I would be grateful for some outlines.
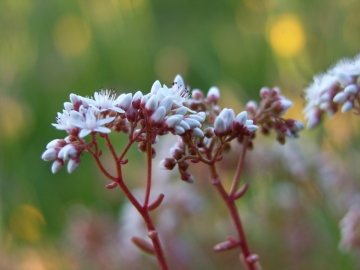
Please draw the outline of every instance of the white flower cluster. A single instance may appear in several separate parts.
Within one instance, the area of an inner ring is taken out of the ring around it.
[[[326,111],[330,117],[338,110],[339,104],[343,104],[341,110],[344,113],[354,109],[354,103],[358,97],[360,86],[360,53],[353,59],[342,59],[325,73],[314,77],[314,82],[309,87],[305,89],[306,95],[307,105],[304,110],[306,118],[308,122],[307,126],[309,129],[314,127],[320,122],[322,114]]]
[[[249,135],[254,132],[259,128],[253,124],[253,120],[248,120],[246,110],[240,113],[235,117],[234,111],[232,109],[224,108],[216,118],[214,124],[214,133],[218,136],[224,136],[229,135],[234,132]]]
[[[171,87],[163,86],[157,80],[153,85],[149,94],[144,95],[140,90],[134,94],[122,94],[117,97],[113,90],[100,90],[94,94],[92,98],[84,97],[74,94],[70,94],[70,102],[65,102],[63,112],[57,114],[57,123],[52,125],[58,129],[65,131],[70,135],[63,140],[56,140],[48,144],[47,149],[41,157],[47,161],[55,161],[52,168],[53,174],[60,170],[66,161],[69,161],[68,166],[69,173],[73,172],[80,162],[79,156],[86,147],[84,137],[92,133],[108,134],[113,130],[126,132],[130,130],[128,124],[130,122],[148,127],[141,132],[151,132],[157,139],[157,135],[164,135],[171,131],[174,134],[181,135],[188,133],[195,137],[203,137],[204,135],[200,128],[207,115],[203,112],[195,112],[190,110],[182,104],[187,100],[189,91],[186,88],[183,80],[180,75],[177,75]],[[140,135],[138,141],[147,139],[144,133]],[[153,143],[157,143],[155,139]]]

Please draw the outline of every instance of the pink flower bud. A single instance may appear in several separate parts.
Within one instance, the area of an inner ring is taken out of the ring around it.
[[[256,111],[258,107],[258,104],[254,101],[249,101],[246,105],[245,110],[251,113],[251,114],[255,114]]]
[[[202,100],[204,97],[204,95],[202,91],[198,89],[194,89],[192,92],[192,98],[196,100]]]
[[[170,155],[177,160],[181,159],[182,158],[184,154],[184,150],[182,148],[176,147],[171,147],[170,150]]]
[[[194,178],[191,174],[187,172],[183,172],[181,175],[181,179],[186,182],[188,183],[192,183],[194,182]]]
[[[218,88],[214,86],[210,88],[208,92],[207,97],[208,101],[214,103],[215,105],[218,101],[220,97],[220,92]]]
[[[143,96],[142,92],[141,91],[137,91],[134,95],[132,99],[132,106],[136,109],[140,109],[141,99]]]
[[[160,168],[168,170],[172,170],[176,165],[177,164],[175,159],[173,158],[166,158],[160,162],[159,165]]]
[[[270,89],[267,87],[263,87],[260,91],[260,97],[263,99],[267,98],[269,94]]]

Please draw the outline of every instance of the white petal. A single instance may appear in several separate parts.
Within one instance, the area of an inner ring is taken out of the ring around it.
[[[49,148],[51,149],[47,149],[42,155],[41,158],[46,161],[50,161],[55,160],[57,156],[57,151],[53,148]]]
[[[187,118],[182,119],[190,126],[191,129],[198,127],[202,126],[200,125],[202,124],[198,121],[194,119],[186,117]]]
[[[152,115],[150,119],[154,122],[157,123],[159,123],[163,121],[166,114],[166,110],[165,107],[162,106],[157,109],[156,110]]]
[[[185,129],[180,126],[176,126],[175,129],[175,134],[181,135],[182,134],[185,132]]]
[[[155,84],[153,84],[150,92],[153,94],[156,94],[161,87],[161,85],[159,81],[158,80],[153,83]]]
[[[63,166],[63,162],[57,160],[52,164],[52,168],[51,169],[53,174],[57,173]]]
[[[241,124],[241,125],[245,125],[247,118],[247,113],[248,112],[244,111],[240,113],[236,116],[235,121]]]
[[[199,128],[194,128],[192,131],[192,135],[195,137],[204,137],[204,135],[203,131]]]
[[[221,117],[217,116],[219,117],[216,117],[214,124],[214,131],[215,133],[220,135],[224,133],[226,130],[226,126],[224,121]]]
[[[80,163],[80,159],[73,159],[69,160],[69,161],[67,165],[67,170],[69,174],[73,173],[77,167],[78,167]]]
[[[346,101],[348,97],[346,93],[344,92],[340,92],[334,96],[333,101],[333,102],[338,103],[342,103]]]
[[[83,138],[92,132],[92,130],[86,129],[81,129],[81,131],[80,131],[78,136],[81,138]]]
[[[156,95],[152,95],[148,101],[146,103],[145,108],[149,111],[153,112],[154,111],[158,108],[158,99]]]

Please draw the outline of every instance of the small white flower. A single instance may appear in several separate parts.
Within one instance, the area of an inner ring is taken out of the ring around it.
[[[90,106],[87,110],[84,118],[79,112],[73,111],[71,113],[71,124],[79,128],[80,128],[79,137],[82,138],[86,136],[92,132],[106,133],[110,133],[112,131],[108,128],[103,126],[104,125],[111,122],[116,118],[114,117],[110,117],[102,119],[101,120],[101,115],[99,111],[94,107]]]
[[[63,110],[63,113],[57,113],[57,115],[56,119],[58,124],[52,124],[54,127],[60,130],[65,130],[69,132],[77,128],[77,127],[72,124],[71,119],[70,112]]]
[[[93,99],[89,98],[82,98],[83,101],[84,99],[87,103],[92,105],[99,109],[100,113],[101,112],[109,110],[113,110],[119,113],[124,113],[124,110],[116,106],[119,102],[119,98],[116,99],[116,94],[111,90],[105,90],[101,89],[99,92],[95,92],[94,94],[94,98]]]

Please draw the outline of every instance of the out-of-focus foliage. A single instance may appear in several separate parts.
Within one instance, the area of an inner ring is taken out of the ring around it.
[[[122,269],[113,250],[121,252],[124,247],[110,248],[119,243],[101,241],[117,234],[118,220],[124,200],[119,190],[105,190],[106,180],[100,175],[89,156],[84,156],[81,165],[74,174],[68,176],[65,170],[55,175],[50,172],[50,164],[39,159],[48,141],[66,136],[51,126],[64,101],[68,101],[69,94],[90,95],[99,88],[115,88],[118,93],[140,91],[147,92],[156,79],[169,85],[176,74],[180,73],[194,87],[201,87],[204,91],[216,84],[221,90],[221,105],[239,111],[249,99],[256,99],[260,88],[265,85],[281,87],[282,92],[293,99],[296,107],[290,112],[294,118],[301,118],[303,88],[312,80],[312,76],[342,57],[355,55],[359,50],[360,2],[355,0],[336,1],[270,0],[216,1],[82,0],[62,1],[26,0],[1,0],[0,6],[0,269]],[[305,153],[296,163],[287,164],[278,157],[278,163],[270,158],[274,151],[258,151],[270,146],[254,145],[260,158],[252,163],[272,161],[271,166],[261,166],[254,171],[250,165],[245,178],[250,184],[250,191],[239,203],[252,250],[259,253],[264,269],[359,269],[353,256],[338,251],[339,233],[338,223],[349,208],[349,202],[342,202],[348,193],[337,187],[350,187],[357,194],[359,188],[357,159],[359,147],[359,118],[348,115],[338,115],[325,123],[322,128],[300,138],[298,142]],[[192,188],[205,198],[201,211],[196,217],[182,213],[188,221],[174,231],[174,237],[182,238],[180,245],[192,247],[186,258],[186,269],[220,269],[224,262],[236,269],[238,264],[236,252],[213,254],[211,247],[233,231],[224,207],[213,192],[203,170]],[[327,164],[323,160],[309,165],[308,153],[313,158],[324,153],[345,158],[341,160],[346,177],[339,174],[333,187],[315,171]],[[127,183],[133,187],[141,185],[143,161],[135,149],[126,170]],[[141,257],[140,269],[154,269],[155,265],[148,257]],[[224,180],[231,177],[233,172],[231,168],[224,170]],[[291,168],[302,163],[306,164],[293,174]],[[87,210],[73,211],[75,205],[81,205]],[[124,137],[120,136],[118,147],[124,145]],[[277,152],[286,151],[279,144]],[[209,227],[204,228],[204,224],[216,224]],[[84,247],[90,240],[91,246]],[[94,262],[89,266],[90,257]]]

